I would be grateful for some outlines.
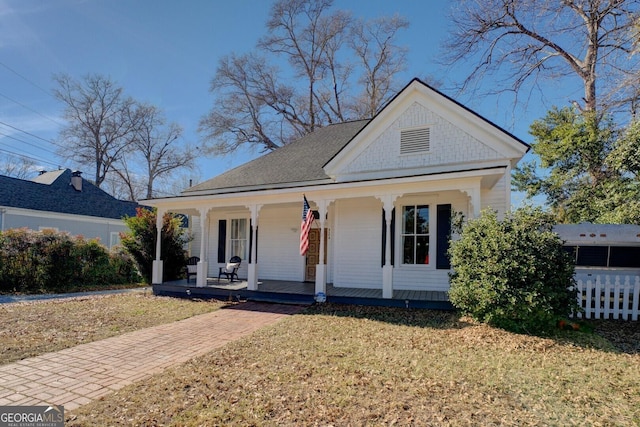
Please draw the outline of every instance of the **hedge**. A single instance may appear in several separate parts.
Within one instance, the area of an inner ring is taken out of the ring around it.
[[[120,250],[111,252],[96,239],[86,239],[81,236],[72,236],[67,233],[55,232],[50,230],[36,231],[24,228],[20,229],[11,229],[0,232],[0,293],[33,293],[66,292],[91,288],[104,288],[109,286],[136,283],[141,280],[131,256]]]

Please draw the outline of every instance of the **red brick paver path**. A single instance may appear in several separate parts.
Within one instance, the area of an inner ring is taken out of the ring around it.
[[[45,405],[51,404],[64,405],[65,409],[71,410],[134,382],[148,377],[165,369],[222,346],[229,342],[249,334],[260,328],[274,323],[287,316],[302,311],[300,306],[248,302],[206,314],[195,316],[181,321],[149,328],[43,355],[0,366],[0,406]]]

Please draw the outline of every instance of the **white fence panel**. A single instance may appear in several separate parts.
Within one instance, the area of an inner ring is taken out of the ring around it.
[[[583,317],[589,319],[617,319],[637,321],[640,310],[640,276],[623,276],[597,275],[593,283],[591,279],[583,280],[578,278],[577,283],[578,304],[584,310],[583,313],[578,313],[578,317]]]

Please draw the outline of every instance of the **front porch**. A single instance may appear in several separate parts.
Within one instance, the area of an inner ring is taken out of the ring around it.
[[[153,285],[153,291],[155,295],[188,298],[217,299],[238,301],[243,300],[275,302],[279,303],[310,304],[315,303],[315,284],[307,282],[264,280],[258,281],[258,291],[249,291],[247,287],[248,283],[244,280],[233,282],[208,278],[206,286],[197,287],[195,283],[182,280]],[[385,306],[428,309],[449,310],[453,309],[446,292],[428,291],[394,290],[392,298],[384,298],[380,289],[344,288],[326,284],[326,301],[343,304]]]

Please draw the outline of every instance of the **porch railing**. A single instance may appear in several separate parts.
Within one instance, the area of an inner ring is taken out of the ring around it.
[[[640,310],[640,276],[618,275],[598,275],[591,279],[577,279],[578,303],[583,309],[584,313],[578,313],[578,317],[583,317],[589,319],[617,319],[637,321]]]

